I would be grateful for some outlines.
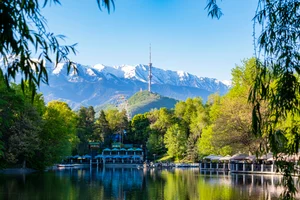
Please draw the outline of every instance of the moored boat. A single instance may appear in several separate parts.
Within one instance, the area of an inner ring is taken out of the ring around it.
[[[62,167],[60,168],[65,167],[74,167],[74,164],[58,164],[57,167]]]

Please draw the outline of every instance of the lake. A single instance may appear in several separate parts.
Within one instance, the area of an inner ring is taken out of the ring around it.
[[[0,199],[23,199],[27,200],[40,199],[60,199],[64,200],[73,199],[103,199],[112,200],[116,199],[143,200],[151,199],[156,200],[190,200],[199,199],[208,200],[212,199],[220,200],[235,199],[239,200],[246,199],[252,200],[267,199],[277,199],[281,191],[281,187],[277,185],[279,180],[280,176],[270,175],[263,176],[259,175],[226,174],[220,173],[200,172],[198,168],[194,169],[174,169],[170,170],[123,168],[87,168],[83,169],[67,169],[55,170],[42,173],[22,174],[0,174]]]

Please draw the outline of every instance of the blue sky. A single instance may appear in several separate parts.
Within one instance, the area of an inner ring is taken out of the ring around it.
[[[149,44],[152,44],[152,62],[155,67],[172,70],[182,70],[200,76],[229,80],[231,76],[231,70],[236,64],[240,64],[243,59],[254,56],[252,21],[257,4],[257,0],[223,0],[220,5],[224,14],[220,20],[209,18],[205,10],[206,0],[115,0],[115,10],[109,14],[105,11],[99,11],[95,0],[61,0],[61,5],[51,5],[41,10],[48,22],[49,31],[67,36],[66,44],[77,43],[78,54],[70,58],[76,62],[87,65],[102,64],[112,66],[126,64],[132,65],[139,64],[149,64]]]

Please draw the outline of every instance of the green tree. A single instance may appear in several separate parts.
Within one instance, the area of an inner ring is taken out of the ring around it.
[[[221,96],[218,95],[220,94],[213,94],[208,97],[208,100],[206,104],[206,110],[208,117],[209,121],[208,121],[206,126],[202,129],[201,135],[198,141],[198,148],[199,156],[202,157],[211,154],[219,154],[218,150],[213,144],[213,124],[220,115],[222,112],[220,108]]]
[[[26,104],[16,119],[14,123],[10,128],[10,135],[7,143],[6,156],[6,161],[12,163],[16,163],[20,160],[23,164],[23,168],[27,167],[26,166],[26,162],[29,161],[30,165],[35,160],[35,156],[36,152],[40,150],[41,142],[39,136],[42,130],[42,119],[41,117],[33,106]]]
[[[78,140],[76,133],[77,116],[69,107],[66,103],[57,101],[50,101],[43,116],[44,122],[43,130],[40,135],[42,141],[41,148],[41,152],[37,158],[42,163],[37,163],[39,168],[43,168],[44,167],[60,161],[71,154],[72,149],[77,144]]]
[[[186,149],[187,147],[186,154],[186,159],[189,161],[193,162],[197,162],[199,158],[198,144],[199,136],[199,135],[190,134],[187,140]]]
[[[94,127],[95,127],[94,131],[93,138],[95,141],[102,141],[104,144],[104,146],[109,146],[109,145],[112,141],[112,132],[110,128],[109,129],[109,124],[107,120],[106,121],[106,116],[103,110],[101,110],[100,113],[99,117],[96,121]]]
[[[211,143],[216,151],[220,153],[221,149],[225,147],[229,147],[234,151],[231,153],[236,153],[240,151],[246,153],[251,152],[253,155],[257,151],[260,145],[264,146],[266,140],[262,137],[257,138],[252,132],[251,120],[252,120],[251,114],[252,110],[251,106],[248,102],[248,98],[250,87],[254,80],[255,74],[255,68],[256,60],[254,58],[243,61],[242,66],[236,66],[232,71],[232,87],[228,93],[220,99],[210,112],[215,112],[210,115],[214,115],[212,122],[212,128]]]
[[[20,85],[16,85],[14,84],[12,88],[7,88],[4,83],[4,79],[0,77],[0,89],[1,93],[0,114],[0,122],[1,126],[0,130],[4,132],[1,144],[4,148],[0,148],[4,150],[4,158],[3,163],[12,164],[17,164],[22,162],[24,167],[26,167],[26,161],[32,162],[35,155],[37,151],[39,151],[40,146],[40,142],[39,135],[41,131],[41,127],[43,123],[41,116],[43,111],[45,107],[43,98],[41,94],[36,95],[32,101],[31,96],[31,92],[28,84],[25,82],[23,92]]]
[[[184,103],[183,101],[176,104],[174,113],[176,117],[180,120],[180,125],[186,129],[187,131],[187,135],[188,139],[187,142],[187,146],[186,159],[190,161],[195,162],[198,158],[198,141],[200,138],[203,130],[208,123],[209,122],[207,109],[203,106],[202,99],[198,97],[196,98],[192,98],[194,99],[188,98]]]
[[[168,128],[172,126],[172,124],[176,121],[174,118],[173,112],[165,108],[158,109],[160,110],[155,109],[149,112],[147,116],[148,119],[150,123],[150,130],[149,137],[147,143],[147,150],[148,148],[150,154],[152,155],[154,153],[159,156],[160,155],[164,155],[162,154],[166,153],[166,149],[164,141],[164,135],[165,135]]]
[[[131,141],[132,143],[141,144],[144,146],[146,145],[147,140],[149,136],[150,128],[150,123],[146,115],[147,114],[136,114],[131,121],[131,129],[130,134],[127,135],[127,139]]]
[[[199,111],[203,111],[203,108],[202,99],[198,97],[192,99],[190,98],[188,98],[184,103],[183,101],[179,102],[175,105],[175,109],[174,113],[176,117],[183,120],[185,123],[189,125],[192,124],[192,120],[193,120],[196,118]]]
[[[42,115],[45,110],[45,105],[44,100],[42,94],[35,95],[33,101],[31,98],[31,89],[28,83],[26,82],[22,90],[22,85],[13,85],[13,89],[15,90],[17,95],[21,96],[23,99],[22,109],[20,110],[16,120],[14,124],[10,127],[11,133],[8,143],[9,148],[8,149],[9,152],[14,152],[17,159],[23,162],[23,166],[25,169],[27,160],[31,167],[35,160],[35,155],[40,149],[41,140],[40,139],[39,134],[41,134],[43,124]]]
[[[77,133],[78,139],[79,137],[79,142],[76,149],[76,152],[73,153],[77,153],[81,155],[88,153],[89,149],[88,148],[88,142],[92,140],[94,133],[94,129],[95,113],[94,108],[91,106],[87,107],[89,108],[83,107],[81,107],[78,112],[78,116]]]
[[[110,130],[114,133],[112,134],[118,134],[122,137],[124,133],[124,130],[128,130],[128,120],[127,115],[125,110],[120,111],[116,109],[111,109],[106,111],[106,119],[108,122]]]
[[[153,154],[160,155],[164,155],[162,154],[166,153],[166,149],[164,143],[164,136],[160,134],[157,130],[151,130],[150,128],[149,136],[146,145],[148,152],[148,153],[151,157]]]
[[[177,159],[175,160],[179,160],[184,158],[186,151],[187,134],[185,129],[177,124],[175,124],[169,128],[166,133],[164,137],[164,142],[166,146],[168,155],[172,156],[173,157]]]
[[[200,157],[212,154],[218,154],[218,150],[214,147],[212,143],[213,137],[213,130],[212,125],[205,127],[201,136],[201,139],[199,140],[198,147]]]
[[[171,111],[166,108],[162,108],[158,110],[157,109],[153,110],[148,114],[148,118],[150,122],[150,128],[159,132],[163,135],[165,134],[168,128],[172,126],[175,121],[172,111]]]
[[[220,108],[223,111],[214,123],[213,130],[213,139],[212,144],[216,147],[221,148],[225,146],[231,146],[235,151],[231,153],[236,153],[240,151],[246,153],[252,152],[250,153],[254,154],[259,147],[259,141],[256,137],[252,132],[251,123],[251,106],[246,103],[241,101],[241,98],[237,97],[233,97],[225,96],[221,102],[222,104]]]
[[[7,143],[9,136],[9,132],[10,128],[14,123],[22,106],[23,102],[23,98],[19,95],[17,95],[15,91],[13,89],[9,88],[6,87],[1,71],[0,72],[0,158],[6,155],[3,153],[6,151],[7,147]]]

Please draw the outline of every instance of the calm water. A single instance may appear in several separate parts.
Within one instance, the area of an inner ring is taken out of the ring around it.
[[[124,169],[116,168],[98,168],[88,169],[69,169],[46,172],[42,174],[38,173],[23,175],[14,175],[0,174],[0,199],[26,199],[30,200],[37,199],[60,199],[64,200],[71,199],[112,199],[145,200],[149,199],[158,200],[174,200],[186,200],[201,199],[205,200],[216,199],[235,199],[239,200],[246,199],[256,200],[263,199],[277,199],[281,190],[277,185],[279,177],[275,176],[243,175],[208,174],[200,173],[198,169],[153,170]]]

